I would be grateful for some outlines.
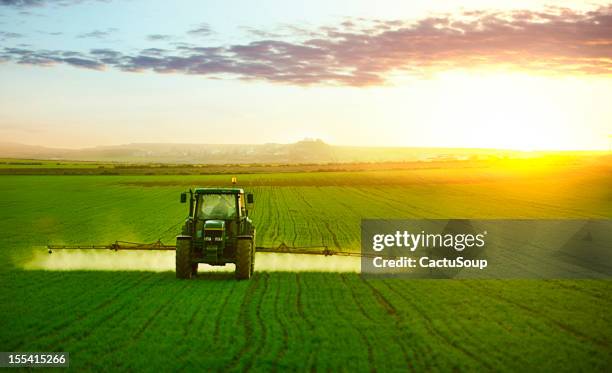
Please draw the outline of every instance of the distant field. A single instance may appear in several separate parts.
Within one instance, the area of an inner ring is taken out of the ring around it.
[[[612,314],[612,281],[362,280],[357,274],[259,272],[251,282],[236,282],[225,274],[204,274],[194,281],[177,281],[172,272],[86,271],[60,272],[23,270],[21,265],[29,260],[33,246],[55,243],[108,243],[117,239],[172,242],[185,215],[185,206],[178,203],[178,194],[190,186],[229,185],[229,175],[139,176],[0,176],[0,226],[2,230],[0,260],[0,351],[69,351],[74,368],[147,368],[156,363],[182,368],[207,368],[223,370],[271,369],[276,363],[279,369],[435,370],[478,369],[515,371],[530,363],[542,370],[607,370],[612,360]],[[387,169],[359,171],[238,174],[239,183],[255,194],[256,202],[252,217],[258,229],[258,245],[326,245],[338,250],[358,250],[361,218],[589,218],[612,218],[612,167],[605,157],[553,164],[549,161],[538,163],[456,164],[452,167]]]

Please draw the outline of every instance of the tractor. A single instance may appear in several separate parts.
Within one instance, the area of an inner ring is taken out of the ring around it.
[[[176,245],[165,244],[160,239],[151,243],[142,243],[117,240],[109,244],[78,244],[66,245],[48,244],[46,247],[50,255],[55,251],[74,250],[101,250],[105,249],[114,251],[133,250],[144,251],[167,250],[175,250],[175,259],[176,277],[180,279],[189,279],[197,275],[199,263],[203,263],[214,266],[224,266],[229,263],[235,263],[235,277],[240,280],[250,279],[254,271],[255,252],[282,254],[294,254],[356,256],[363,256],[368,254],[330,250],[326,245],[304,246],[288,246],[283,242],[277,247],[255,246],[256,231],[252,221],[248,215],[254,199],[251,193],[246,194],[242,188],[235,187],[236,177],[232,177],[233,187],[203,188],[194,188],[180,194],[180,203],[189,202],[189,211],[180,234],[176,238]],[[163,232],[176,228],[176,224]]]
[[[249,217],[249,208],[253,203],[253,193],[246,194],[242,188],[197,188],[181,193],[180,198],[181,203],[186,203],[189,199],[189,212],[182,229],[181,234],[176,237],[176,277],[182,279],[188,279],[197,274],[198,264],[203,263],[215,266],[224,266],[229,263],[235,263],[235,275],[237,279],[249,279],[254,272],[255,246],[255,228],[252,221]]]

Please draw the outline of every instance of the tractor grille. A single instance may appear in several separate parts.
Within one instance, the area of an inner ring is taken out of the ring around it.
[[[223,230],[221,229],[205,229],[204,234],[204,241],[207,243],[220,243],[222,242]]]

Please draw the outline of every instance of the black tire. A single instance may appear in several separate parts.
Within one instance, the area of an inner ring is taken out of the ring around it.
[[[253,231],[253,239],[251,243],[252,249],[251,268],[251,274],[254,274],[255,258],[255,228]]]
[[[252,246],[253,246],[251,241],[246,239],[241,239],[237,241],[236,260],[236,269],[235,274],[237,279],[250,279],[252,272],[252,262],[253,257],[252,252],[253,251]]]
[[[255,254],[254,249],[252,249],[251,258],[251,274],[255,273],[254,272],[255,258]]]
[[[192,277],[193,277],[197,276],[198,272],[198,264],[200,263],[192,263]]]
[[[176,277],[180,279],[190,279],[192,276],[191,251],[191,240],[187,239],[177,239],[176,252]]]

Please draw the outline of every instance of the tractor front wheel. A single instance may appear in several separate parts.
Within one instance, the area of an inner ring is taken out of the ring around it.
[[[176,277],[180,279],[190,279],[192,275],[191,250],[191,240],[183,238],[178,238],[176,248]]]
[[[247,239],[238,240],[236,254],[236,269],[235,273],[237,279],[249,279],[252,274],[253,250],[252,246],[252,241]]]

